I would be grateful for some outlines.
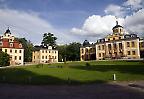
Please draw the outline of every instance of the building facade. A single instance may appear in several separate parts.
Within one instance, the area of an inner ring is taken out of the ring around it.
[[[91,45],[91,44],[84,46],[83,45],[80,49],[80,60],[83,61],[96,59],[97,60],[114,59],[121,59],[125,58],[130,59],[138,59],[143,57],[144,49],[144,41],[141,39],[135,34],[125,34],[124,29],[122,26],[118,25],[118,21],[116,21],[116,26],[112,28],[113,32],[113,33],[109,35],[108,35],[104,38],[97,40],[97,42],[96,43]],[[91,56],[91,53],[95,53],[95,57],[96,58],[92,58],[88,56]],[[89,57],[89,58],[88,59],[85,57]],[[95,48],[95,52],[94,51]]]
[[[12,34],[11,36],[11,33],[9,29],[7,29],[3,36],[0,36],[0,51],[6,52],[6,53],[10,55],[10,65],[23,65],[24,57],[24,50],[22,44],[17,40],[16,39]]]
[[[35,50],[33,51],[32,60],[33,63],[57,63],[58,61],[58,50],[53,50],[51,46],[47,47],[49,48],[40,46],[35,46]]]

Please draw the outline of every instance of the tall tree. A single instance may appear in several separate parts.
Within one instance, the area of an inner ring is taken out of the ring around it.
[[[66,57],[68,61],[76,61],[80,60],[80,48],[81,44],[76,42],[72,42],[74,43],[70,43],[66,48]]]
[[[32,57],[33,45],[30,41],[28,41],[24,38],[17,38],[19,42],[21,42],[23,46],[24,50],[24,62],[31,62],[32,61]]]
[[[10,56],[6,53],[2,51],[0,51],[0,66],[9,66],[10,64]]]
[[[44,33],[42,42],[41,43],[42,45],[48,47],[48,46],[52,46],[53,48],[57,45],[56,44],[57,37],[53,36],[55,35],[51,33]]]

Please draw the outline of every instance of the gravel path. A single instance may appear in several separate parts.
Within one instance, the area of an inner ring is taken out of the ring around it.
[[[144,92],[140,90],[135,89],[128,86],[128,83],[124,82],[126,83],[118,83],[100,84],[83,85],[77,86],[71,86],[65,85],[61,86],[51,85],[53,86],[48,85],[42,86],[22,85],[4,84],[0,84],[0,99],[144,99]],[[142,83],[141,81],[142,85],[144,85],[143,81]]]

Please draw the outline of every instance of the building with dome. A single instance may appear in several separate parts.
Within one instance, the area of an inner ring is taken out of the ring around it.
[[[100,39],[99,38],[95,44],[91,44],[83,45],[80,49],[80,60],[82,61],[93,60],[97,60],[114,59],[139,59],[144,57],[144,40],[140,38],[135,34],[125,34],[124,28],[120,25],[119,26],[118,21],[116,21],[116,27],[115,25],[112,29],[113,33],[109,35],[108,35],[104,38]]]
[[[0,51],[1,51],[5,52],[10,55],[10,65],[23,65],[24,57],[24,49],[22,45],[11,33],[10,29],[8,28],[4,34],[5,35],[0,36]]]

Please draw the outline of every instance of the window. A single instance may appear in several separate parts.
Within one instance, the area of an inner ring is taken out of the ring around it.
[[[44,56],[42,56],[42,59],[44,59]]]
[[[116,43],[114,43],[113,46],[115,49],[117,48]]]
[[[12,49],[10,49],[10,53],[12,53]]]
[[[47,49],[45,52],[47,53]]]
[[[88,49],[86,49],[86,52],[88,52]]]
[[[3,44],[1,40],[0,42],[0,46],[4,45]]]
[[[13,43],[10,43],[10,47],[13,47]]]
[[[108,44],[108,47],[110,51],[111,49],[111,44]]]
[[[144,47],[144,42],[141,42],[141,47]]]
[[[19,56],[19,60],[21,60],[21,56]]]
[[[19,53],[21,53],[21,50],[19,50]]]
[[[17,60],[17,56],[15,56],[15,60]]]
[[[133,48],[134,46],[135,48],[135,42],[131,42]]]
[[[47,56],[45,56],[45,59],[47,59]]]
[[[50,50],[49,53],[51,53]]]
[[[56,51],[55,52],[56,54]]]
[[[34,58],[35,60],[35,55]]]
[[[103,58],[105,55],[105,53],[103,53]]]
[[[110,38],[107,40],[110,41]]]
[[[49,60],[51,58],[50,54],[49,56]]]
[[[130,51],[128,51],[127,54],[130,55]]]
[[[119,43],[119,49],[122,49],[122,43]]]
[[[134,51],[132,51],[132,55],[136,55],[136,52]]]
[[[127,42],[127,47],[130,47],[130,42]]]
[[[55,55],[55,60],[57,58]]]
[[[12,42],[12,39],[9,39],[9,42]]]
[[[42,53],[44,53],[44,50],[42,50]]]
[[[115,40],[115,38],[112,39]]]
[[[15,53],[17,53],[17,50],[15,50]]]
[[[118,38],[121,39],[121,37]]]
[[[5,52],[7,52],[7,49],[5,49]]]
[[[99,53],[99,57],[101,57],[101,53]]]
[[[104,50],[104,45],[102,45],[102,50]]]
[[[19,44],[19,47],[22,48],[22,44]]]
[[[84,55],[82,55],[82,60],[84,60]]]
[[[98,47],[98,50],[101,50],[100,44]]]
[[[82,49],[82,53],[84,53],[84,49]]]

